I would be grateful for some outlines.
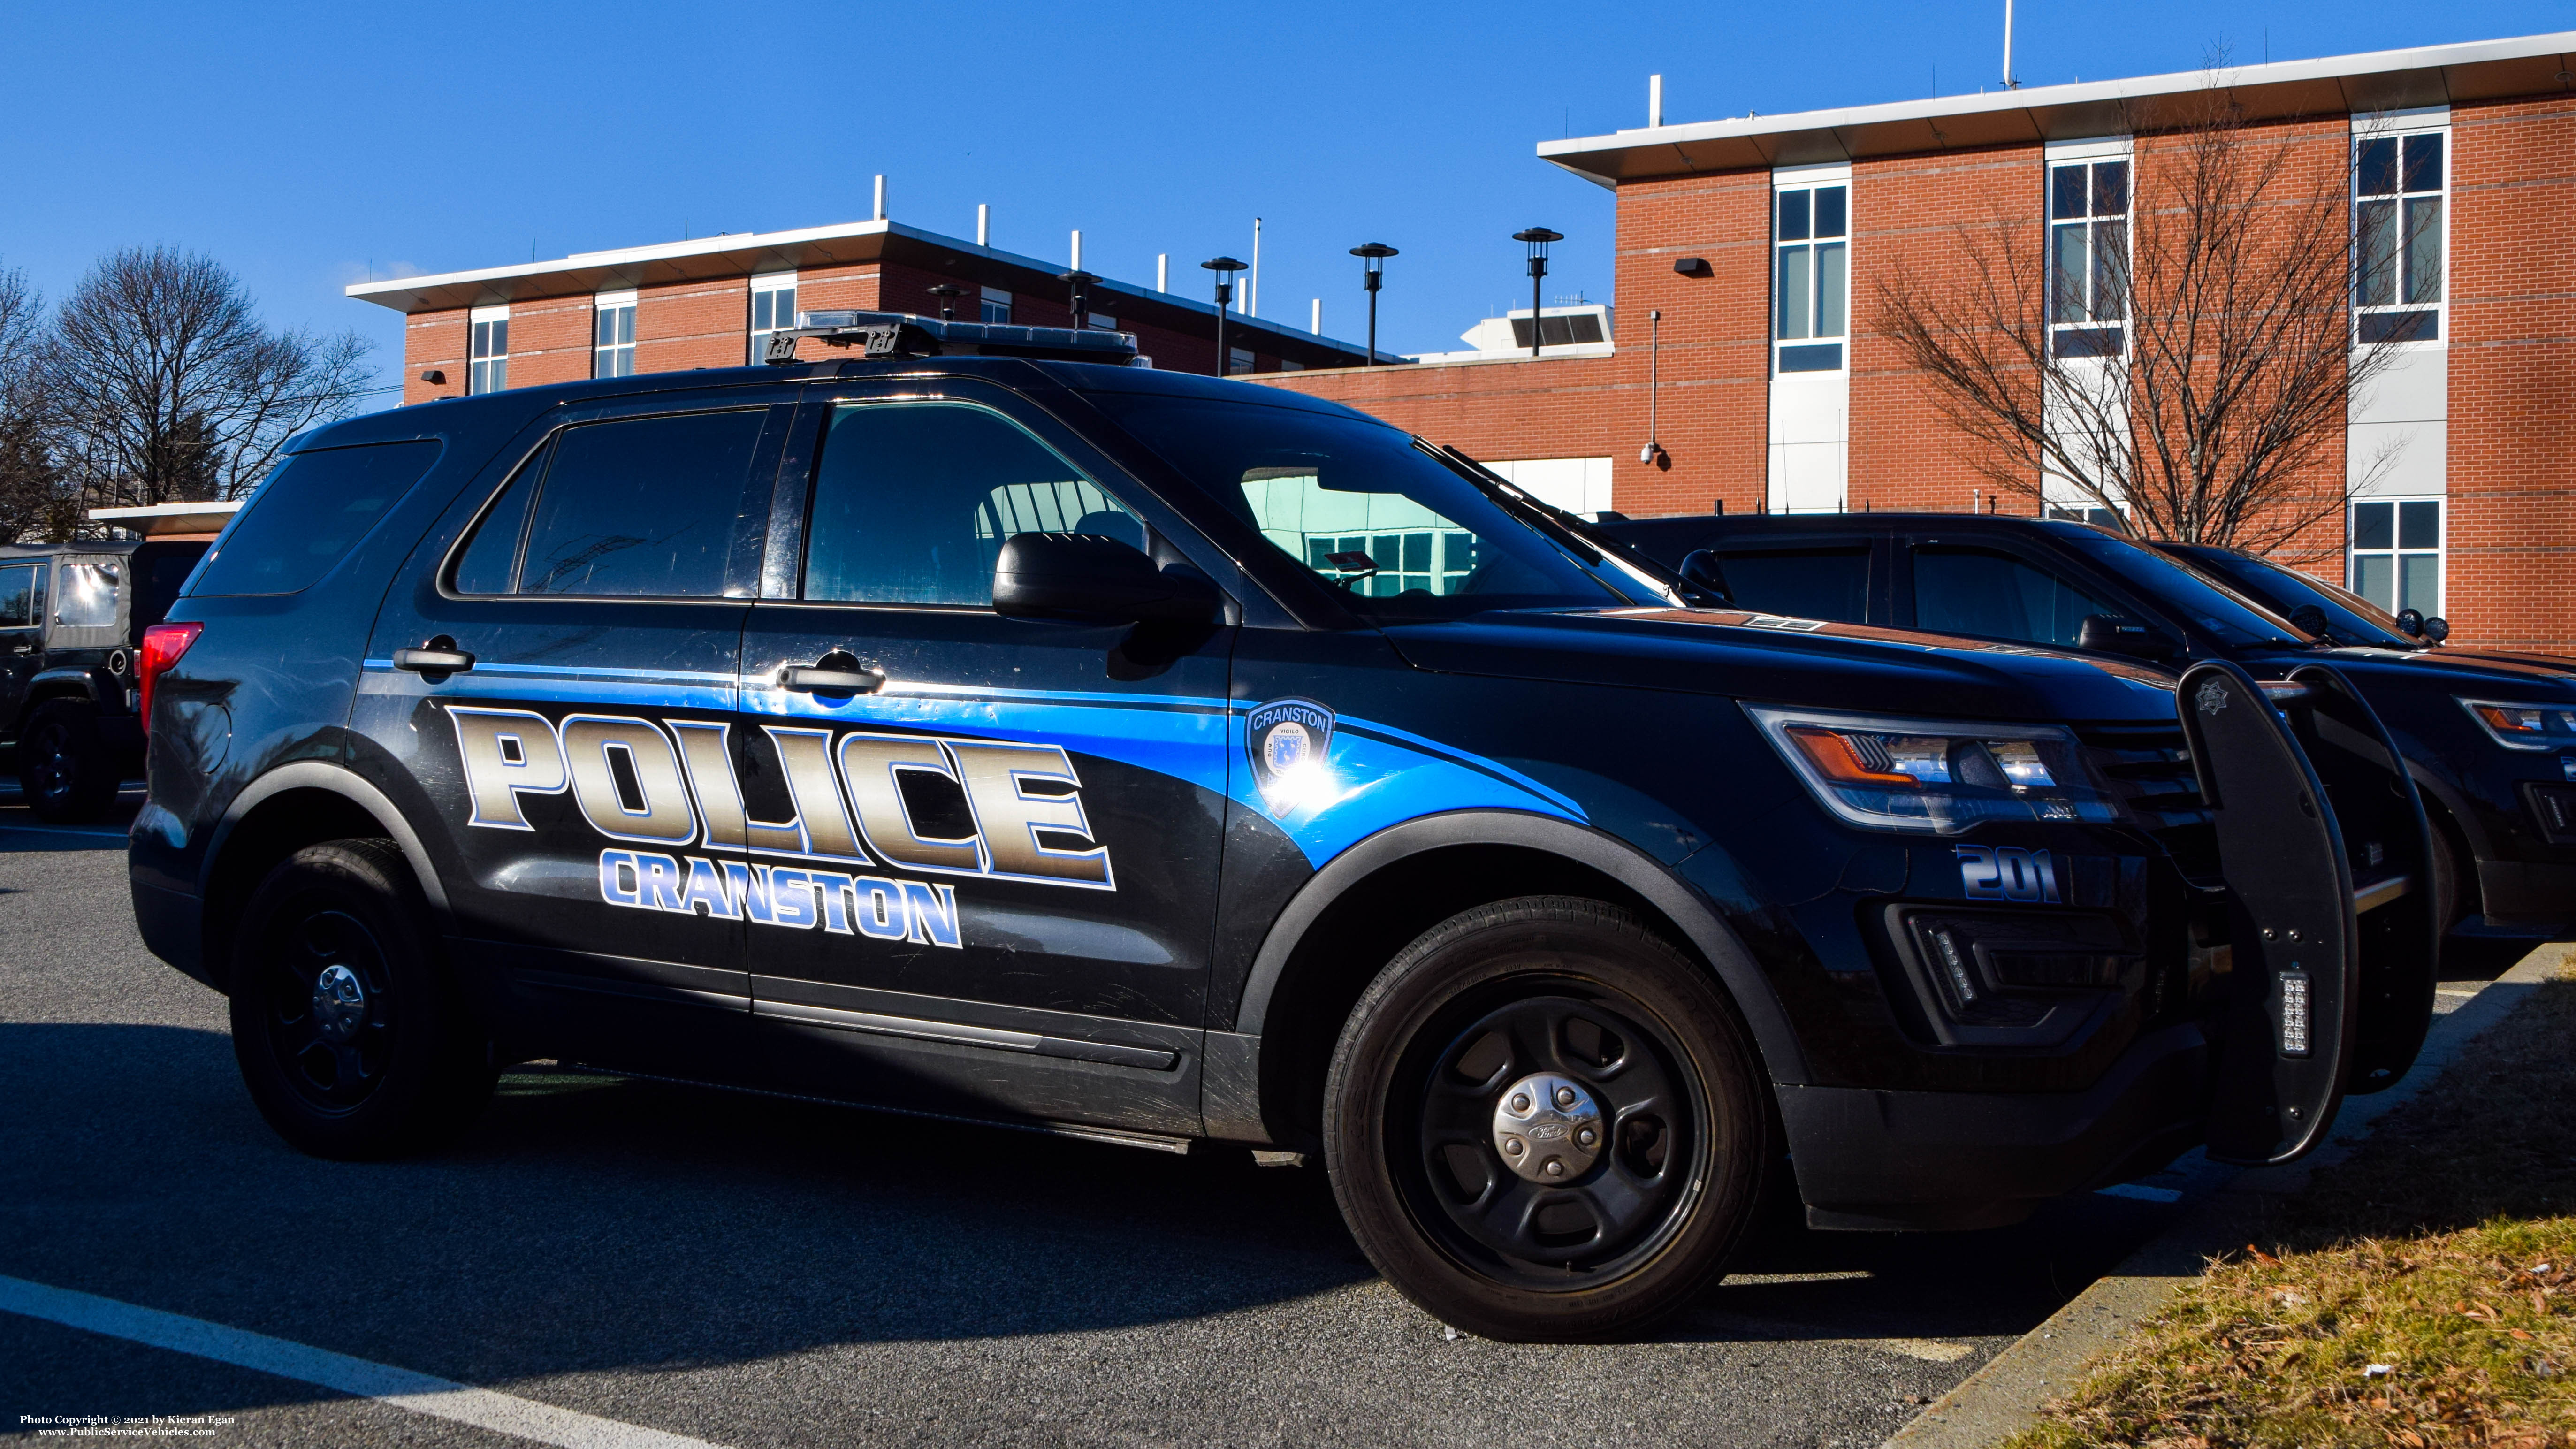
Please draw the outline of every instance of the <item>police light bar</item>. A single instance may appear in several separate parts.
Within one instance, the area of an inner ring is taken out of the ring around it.
[[[970,355],[993,355],[1094,362],[1112,365],[1139,365],[1134,334],[1091,328],[1054,328],[940,319],[893,312],[838,310],[797,313],[798,326],[771,332],[763,361],[778,367],[795,363],[797,341],[811,337],[833,347],[858,347],[866,358],[903,358]]]

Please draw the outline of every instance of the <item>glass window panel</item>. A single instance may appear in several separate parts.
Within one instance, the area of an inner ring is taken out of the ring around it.
[[[1843,364],[1843,347],[1838,343],[1786,346],[1779,349],[1779,372],[1787,373],[1839,370]]]
[[[606,346],[613,345],[615,338],[617,309],[598,309],[595,314],[594,340],[596,345]]]
[[[2352,547],[2356,549],[2387,549],[2395,546],[2394,504],[2383,502],[2358,503],[2353,507]]]
[[[1809,336],[1809,311],[1813,285],[1811,249],[1803,245],[1780,248],[1780,267],[1777,336],[1783,339],[1802,339]]]
[[[308,587],[335,566],[395,503],[401,500],[437,459],[440,449],[436,442],[415,441],[322,450],[292,455],[258,486],[245,508],[205,560],[191,593],[196,596],[294,593]]]
[[[34,622],[34,592],[37,570],[36,566],[22,565],[0,570],[0,628],[30,627]]]
[[[565,430],[536,500],[517,591],[523,594],[722,597],[736,519],[743,511],[745,485],[766,412],[756,409],[610,421]]]
[[[1984,550],[1927,546],[1915,550],[1913,571],[1918,627],[1929,631],[1965,634],[2071,647],[2079,640],[2081,620],[2088,614],[2118,614],[2116,610],[2059,576],[2007,555]]]
[[[2363,306],[2387,305],[2396,301],[2397,227],[2397,203],[2389,200],[2365,202],[2359,207],[2357,220],[2359,300]]]
[[[2089,260],[2087,254],[2087,228],[2083,223],[2058,225],[2053,231],[2054,255],[2051,320],[2060,323],[2077,323],[2089,320],[2085,290]]]
[[[1404,534],[1402,552],[1402,569],[1409,573],[1427,572],[1431,567],[1432,534],[1427,532]]]
[[[2431,310],[2404,312],[2369,312],[2360,317],[2359,341],[2366,343],[2425,341],[2439,340],[2439,314]]]
[[[2443,186],[2443,137],[2438,134],[2407,136],[2403,142],[2404,190],[2408,192],[2440,191]]]
[[[2117,326],[2061,328],[2055,332],[2056,354],[2062,357],[2119,357],[2124,349],[2124,328]]]
[[[1869,551],[1864,549],[1773,551],[1722,554],[1722,569],[1730,597],[1739,607],[1795,617],[1865,623]]]
[[[1846,334],[1847,265],[1847,243],[1830,243],[1817,246],[1817,278],[1815,335],[1819,337],[1838,337]]]
[[[2393,556],[2386,554],[2356,555],[2353,561],[2352,590],[2382,610],[2391,612],[2395,611]]]
[[[2439,588],[2440,558],[2437,553],[2399,555],[2399,607],[2415,609],[2428,616],[2439,614]]]
[[[2440,547],[2440,502],[2427,500],[2405,502],[2398,505],[2398,547],[2408,549],[2428,549]]]
[[[2081,218],[2087,214],[2087,168],[2081,165],[2055,167],[2052,172],[2050,213],[2053,219]]]
[[[2442,196],[2408,198],[2404,203],[2406,224],[2404,300],[2409,303],[2439,302],[2442,288]]]
[[[2094,223],[2092,242],[2092,316],[2096,321],[2125,321],[2127,238],[2125,220]]]
[[[1810,235],[1810,192],[1802,190],[1780,192],[1777,199],[1778,215],[1777,239],[1784,241],[1807,240]]]
[[[1819,238],[1841,237],[1847,234],[1847,187],[1835,186],[1816,189],[1814,196],[1814,235]]]
[[[2125,215],[2128,208],[2128,163],[2124,161],[2108,161],[2095,164],[2092,169],[2092,214],[2097,217]]]
[[[2393,194],[2397,191],[2397,141],[2393,137],[2362,141],[2358,147],[2356,191],[2359,195],[2369,196]]]

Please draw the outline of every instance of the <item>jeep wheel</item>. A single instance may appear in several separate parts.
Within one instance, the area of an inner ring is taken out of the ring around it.
[[[277,1133],[303,1152],[330,1158],[382,1157],[434,1145],[463,1130],[489,1097],[495,1077],[464,1004],[431,955],[434,936],[408,865],[388,841],[346,840],[305,848],[274,869],[253,893],[235,938],[230,1013],[236,1055],[254,1103]]]
[[[98,737],[96,705],[86,700],[58,699],[42,703],[33,712],[17,743],[19,776],[25,800],[37,817],[56,824],[96,821],[113,808],[120,782],[115,754]]]
[[[1401,952],[1366,990],[1340,1040],[1327,1084],[1326,1152],[1337,1199],[1363,1251],[1400,1292],[1446,1322],[1504,1341],[1584,1339],[1630,1334],[1689,1304],[1719,1275],[1755,1217],[1773,1148],[1757,1057],[1729,1001],[1703,971],[1627,913],[1593,900],[1534,896],[1476,908],[1433,928]]]

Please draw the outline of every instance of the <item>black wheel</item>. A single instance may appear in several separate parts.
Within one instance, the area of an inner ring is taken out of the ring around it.
[[[1628,1335],[1689,1304],[1722,1270],[1756,1216],[1773,1147],[1758,1057],[1729,1000],[1701,969],[1627,913],[1593,900],[1534,896],[1477,908],[1436,926],[1401,952],[1365,991],[1338,1044],[1326,1089],[1326,1154],[1339,1206],[1365,1253],[1399,1291],[1444,1321],[1495,1339],[1549,1341]]]
[[[472,1019],[431,952],[434,934],[408,865],[389,841],[345,840],[304,848],[272,870],[252,895],[235,940],[230,1013],[236,1055],[251,1096],[269,1125],[299,1150],[329,1158],[382,1157],[436,1145],[464,1129],[488,1099],[496,1076]]]
[[[53,823],[73,823],[97,820],[112,810],[120,784],[117,755],[99,740],[96,705],[86,700],[60,699],[44,702],[33,711],[17,743],[19,779],[26,802],[37,816]]]

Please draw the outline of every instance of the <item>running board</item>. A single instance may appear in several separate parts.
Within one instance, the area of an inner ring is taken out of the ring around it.
[[[844,1031],[983,1048],[1156,1071],[1170,1070],[1178,1061],[1177,1051],[1066,1038],[958,1023],[852,1011],[756,998],[751,1008],[754,1016]]]
[[[553,1066],[564,1072],[608,1078],[624,1078],[928,1120],[996,1128],[1185,1155],[1191,1151],[1194,1139],[1073,1123],[1009,1120],[890,1106],[698,1079],[598,1066],[558,1059]]]
[[[2411,877],[2404,875],[2396,875],[2356,888],[2354,892],[2354,911],[2356,916],[2368,913],[2408,895],[2412,889]]]

